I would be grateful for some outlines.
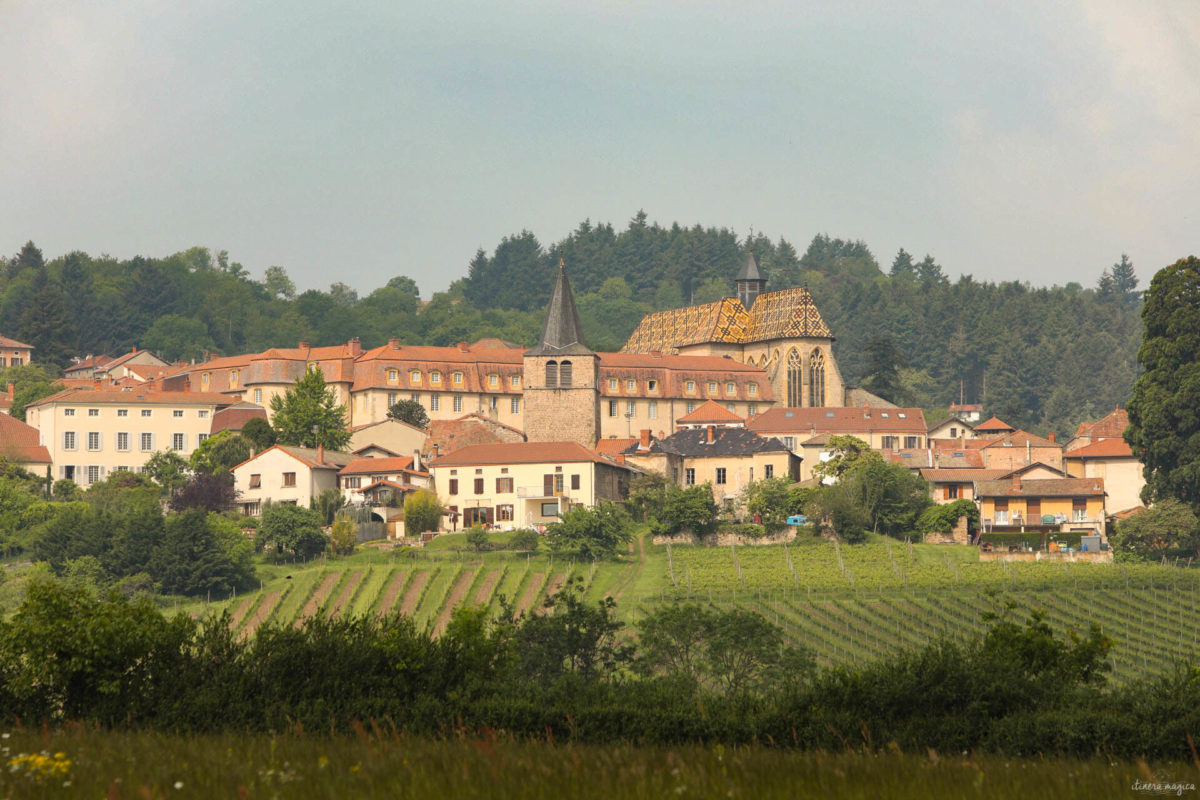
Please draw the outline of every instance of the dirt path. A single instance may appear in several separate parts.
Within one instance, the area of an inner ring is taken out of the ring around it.
[[[465,597],[476,575],[475,571],[464,571],[457,579],[441,609],[434,626],[434,635],[438,636],[442,633],[449,622],[453,611]]]
[[[391,612],[396,603],[408,573],[404,571],[397,571],[392,577],[384,591],[381,602],[377,613],[381,616],[385,615]]]
[[[320,585],[306,603],[297,622],[297,626],[306,618],[314,616],[328,597],[341,577],[341,573],[331,572],[325,575]]]
[[[330,612],[330,616],[335,617],[340,616],[343,611],[350,601],[354,593],[362,581],[365,574],[362,570],[352,573],[349,577],[345,586],[334,602]]]
[[[240,630],[239,637],[242,640],[248,639],[267,618],[278,604],[282,596],[282,592],[271,592],[266,595],[244,627]]]
[[[429,580],[430,576],[428,571],[420,571],[415,574],[411,583],[404,595],[401,605],[401,612],[406,616],[412,616],[415,610],[417,602],[425,585]]]
[[[545,573],[534,573],[531,577],[528,585],[522,594],[514,610],[514,615],[518,615],[528,610],[531,606],[533,602],[545,576]]]
[[[255,595],[249,595],[242,600],[232,614],[230,620],[230,627],[236,629],[249,610],[256,597]]]
[[[623,574],[615,592],[611,592],[610,596],[619,603],[630,586],[634,584],[641,575],[645,564],[644,535],[640,535],[636,537],[637,552],[637,561]],[[631,549],[633,544],[631,541]]]
[[[568,573],[559,573],[551,577],[546,588],[545,597],[548,599],[553,597],[561,588],[568,578]],[[536,614],[543,615],[550,612],[544,604],[536,610]]]
[[[501,578],[502,571],[498,570],[493,570],[486,575],[483,582],[476,593],[475,600],[475,605],[486,605],[490,600],[491,594],[495,586]]]

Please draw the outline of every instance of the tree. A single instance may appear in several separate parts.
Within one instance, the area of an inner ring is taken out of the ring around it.
[[[405,276],[397,276],[390,279],[386,284],[386,288],[398,289],[408,294],[419,297],[419,289],[417,284],[412,278]]]
[[[187,480],[187,462],[174,451],[165,450],[156,452],[150,456],[145,465],[145,472],[158,483],[164,493],[173,495]]]
[[[1168,498],[1117,523],[1115,534],[1112,538],[1115,554],[1139,560],[1152,560],[1180,558],[1189,560],[1200,556],[1200,522],[1188,506],[1176,500]]]
[[[891,265],[890,275],[892,278],[903,277],[914,277],[916,270],[911,254],[907,253],[904,248],[900,248]]]
[[[921,534],[938,533],[948,534],[952,531],[960,518],[964,516],[967,518],[967,529],[968,535],[972,535],[979,530],[980,516],[978,506],[971,500],[961,499],[951,503],[938,505],[932,505],[925,509],[917,519],[917,529]]]
[[[266,269],[263,284],[271,297],[289,300],[294,299],[296,287],[294,283],[290,278],[285,268],[281,266],[271,266]]]
[[[635,520],[642,522],[662,519],[666,501],[673,490],[678,491],[677,487],[660,472],[649,470],[636,476],[631,480],[628,496],[624,503]]]
[[[536,530],[530,529],[522,529],[513,533],[508,546],[515,550],[531,552],[537,550],[540,543],[540,536]]]
[[[1143,465],[1146,484],[1142,493],[1143,501],[1150,502],[1174,498],[1190,505],[1194,512],[1200,512],[1200,415],[1196,415],[1196,399],[1200,394],[1200,258],[1191,256],[1159,271],[1152,279],[1142,311],[1145,330],[1137,358],[1145,370],[1136,380],[1128,410],[1130,425],[1124,436]]]
[[[873,458],[880,459],[880,455],[871,449],[868,443],[851,435],[836,435],[829,438],[828,448],[832,455],[829,459],[814,466],[813,471],[813,476],[823,482],[834,482],[861,460]]]
[[[251,455],[250,444],[244,437],[230,430],[224,430],[203,441],[188,459],[188,466],[194,472],[202,472],[213,474],[229,472],[234,467],[249,459]]]
[[[265,418],[255,417],[248,420],[244,425],[240,434],[242,438],[248,442],[255,452],[260,452],[276,444],[276,433]]]
[[[318,366],[307,371],[282,397],[277,395],[271,398],[273,424],[281,444],[306,447],[316,447],[320,445],[335,452],[349,445],[350,434],[346,427],[346,406],[337,404],[333,389],[327,387],[323,373]]]
[[[227,471],[222,473],[204,472],[196,472],[187,477],[184,483],[173,493],[168,505],[172,511],[180,512],[197,509],[207,512],[220,512],[232,509],[236,502],[237,496],[232,473]]]
[[[836,536],[851,544],[861,543],[866,540],[869,520],[865,511],[857,498],[854,488],[845,481],[819,487],[810,498],[808,516],[816,521],[817,531]]]
[[[946,283],[947,280],[940,266],[934,260],[931,255],[927,254],[921,262],[916,265],[916,275],[923,285],[927,286]]]
[[[72,353],[72,348],[68,341],[70,322],[63,303],[62,291],[58,284],[50,279],[44,266],[36,270],[33,285],[34,295],[21,318],[18,333],[22,339],[35,347],[38,360],[61,366],[67,364]]]
[[[846,487],[865,515],[867,523],[874,532],[896,537],[914,530],[918,516],[931,504],[928,484],[916,473],[904,466],[887,462],[876,456],[860,460],[844,474],[840,484]]]
[[[770,529],[781,528],[791,512],[790,493],[791,481],[786,477],[764,479],[748,483],[741,494],[749,513],[759,516],[766,527]]]
[[[706,483],[682,489],[673,486],[664,504],[663,515],[655,532],[671,534],[686,530],[698,535],[708,533],[715,525],[718,509],[713,499],[711,484]]]
[[[333,523],[330,535],[330,548],[335,555],[349,555],[353,553],[357,544],[357,525],[354,520],[344,514],[339,514]]]
[[[347,505],[347,499],[342,490],[336,487],[332,487],[324,490],[311,498],[311,507],[320,517],[323,525],[332,525],[338,515]]]
[[[406,536],[417,536],[424,532],[440,530],[443,508],[436,494],[424,489],[420,489],[409,496],[404,503],[404,519]]]
[[[273,547],[279,552],[290,552],[302,559],[308,559],[324,552],[328,542],[321,528],[321,518],[317,512],[290,504],[275,504],[264,510],[254,543],[260,550]]]
[[[10,414],[16,419],[25,420],[25,410],[27,406],[64,388],[63,384],[56,382],[60,372],[55,366],[44,363],[37,362],[13,367],[0,367],[0,387],[5,387],[10,383],[14,385],[15,393]]]
[[[206,325],[198,319],[175,314],[168,314],[157,318],[142,338],[143,345],[168,361],[193,359],[200,360],[216,347]]]
[[[419,401],[408,399],[410,400],[400,400],[391,406],[387,413],[387,418],[398,420],[423,429],[428,427],[429,419],[427,412]]]
[[[900,378],[899,369],[907,364],[891,336],[877,335],[871,338],[866,345],[867,367],[863,377],[863,385],[868,391],[891,402],[896,402],[900,393]]]
[[[181,514],[169,516],[166,520],[161,542],[155,549],[150,564],[150,573],[161,585],[165,593],[198,595],[213,591],[228,592],[245,584],[253,575],[245,550],[239,557],[227,551],[214,526],[226,521],[198,509],[193,509]],[[237,531],[235,537],[245,539]]]
[[[1111,271],[1112,289],[1118,296],[1129,297],[1135,295],[1138,282],[1133,265],[1127,254],[1122,254],[1119,261],[1112,266]]]
[[[582,558],[608,558],[615,555],[619,546],[626,544],[632,539],[632,522],[623,508],[615,503],[602,503],[592,507],[576,506],[560,516],[559,520],[547,525],[547,542],[554,551],[577,551]]]
[[[477,552],[482,552],[488,548],[490,544],[488,534],[481,525],[474,525],[466,531],[465,538],[468,545]]]

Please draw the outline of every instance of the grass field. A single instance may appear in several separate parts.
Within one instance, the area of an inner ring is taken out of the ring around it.
[[[413,738],[368,726],[358,737],[213,735],[187,737],[145,732],[129,733],[74,729],[50,732],[14,731],[0,734],[0,795],[12,798],[344,798],[442,797],[465,798],[756,798],[1023,798],[1027,800],[1140,796],[1147,784],[1178,785],[1181,797],[1193,795],[1200,780],[1200,764],[1111,763],[1106,760],[1017,759],[960,755],[881,753],[797,753],[779,749],[688,746],[669,749],[636,745],[597,747],[513,741],[502,738],[435,740]]]
[[[795,640],[812,649],[821,664],[856,664],[943,636],[963,638],[983,630],[980,613],[1012,602],[1020,612],[1042,609],[1056,630],[1084,630],[1094,620],[1117,642],[1110,659],[1116,681],[1167,671],[1174,662],[1200,655],[1200,571],[1150,565],[979,562],[976,548],[939,545],[913,545],[882,538],[855,547],[806,538],[791,544],[753,547],[654,546],[647,537],[616,561],[596,562],[508,551],[477,553],[465,549],[462,534],[439,537],[436,548],[385,551],[365,548],[351,557],[298,565],[263,565],[262,590],[213,605],[230,609],[235,627],[246,637],[267,620],[292,625],[313,614],[374,613],[399,610],[440,631],[456,604],[484,605],[498,614],[502,596],[519,610],[533,610],[571,575],[583,579],[588,599],[616,598],[622,618],[631,622],[648,609],[677,597],[748,608],[776,622]],[[191,613],[203,613],[204,604],[179,607]]]

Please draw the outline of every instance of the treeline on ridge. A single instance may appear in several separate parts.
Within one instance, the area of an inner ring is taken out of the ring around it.
[[[172,360],[289,346],[300,340],[328,346],[359,336],[365,347],[379,346],[395,335],[408,344],[448,345],[489,335],[528,345],[538,336],[555,266],[561,257],[568,265],[588,343],[597,350],[618,350],[645,313],[727,297],[750,244],[729,228],[653,224],[640,211],[623,230],[585,221],[563,240],[544,246],[529,230],[503,238],[490,254],[481,249],[467,266],[467,275],[422,306],[414,280],[398,275],[363,297],[344,283],[298,293],[283,267],[269,267],[260,281],[226,254],[197,247],[162,258],[138,257],[125,261],[73,252],[47,262],[31,242],[8,262],[0,295],[0,331],[35,345],[39,359],[63,366],[72,355],[94,352],[119,353],[137,344]],[[956,401],[979,402],[1011,423],[1031,430],[1067,432],[1127,401],[1137,371],[1136,353],[1142,330],[1137,279],[1127,258],[1098,272],[1097,285],[1036,288],[1020,282],[978,282],[967,273],[953,282],[932,256],[917,260],[902,249],[884,270],[865,242],[816,235],[801,255],[789,241],[754,235],[753,249],[769,279],[768,290],[807,285],[836,337],[835,352],[846,380],[870,385],[881,369],[901,363],[897,378],[888,382],[893,402],[935,409]]]

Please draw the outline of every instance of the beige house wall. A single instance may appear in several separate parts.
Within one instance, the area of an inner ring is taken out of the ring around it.
[[[28,364],[32,362],[32,349],[24,348],[0,347],[0,366],[11,366]],[[19,364],[14,363],[14,359],[20,359]]]
[[[1027,448],[1019,445],[1006,446],[1001,444],[980,449],[983,456],[985,469],[1016,469],[1020,467],[1039,462],[1061,470],[1063,462],[1063,451],[1061,446],[1047,447],[1041,447],[1035,446]]]
[[[181,401],[168,403],[139,403],[131,397],[129,402],[53,402],[27,408],[27,423],[39,429],[41,444],[48,448],[53,464],[53,476],[56,481],[70,476],[83,487],[120,469],[141,471],[149,457],[159,450],[173,450],[186,460],[209,434],[216,404]],[[119,448],[119,434],[128,434],[128,447]],[[89,447],[89,434],[98,434],[98,447]],[[142,433],[150,434],[150,448],[143,448]],[[182,434],[182,447],[175,448],[175,434]],[[67,432],[74,433],[74,447],[68,447]]]
[[[1145,484],[1141,463],[1131,457],[1114,457],[1110,458],[1065,458],[1067,473],[1074,477],[1101,478],[1108,496],[1106,507],[1111,512],[1123,511],[1142,505],[1140,493]]]
[[[464,514],[467,508],[491,508],[491,519],[499,529],[508,530],[546,524],[557,519],[559,509],[564,512],[576,505],[591,506],[604,499],[618,499],[616,469],[591,462],[566,462],[560,463],[432,467],[434,485],[443,505],[448,509],[457,509],[460,529],[463,525]],[[547,495],[544,491],[544,475],[563,475],[563,490]],[[496,519],[498,506],[512,506],[513,520]],[[513,488],[511,492],[499,491],[497,480],[511,477]],[[572,488],[572,476],[579,476],[579,489]],[[475,480],[482,480],[481,491],[476,491]],[[457,480],[457,488],[453,493],[451,481]],[[550,504],[554,505],[554,513],[546,513]]]
[[[348,451],[353,452],[372,444],[377,445],[404,457],[411,456],[420,451],[425,441],[426,432],[397,421],[387,421],[352,432]]]
[[[238,504],[247,516],[260,516],[263,502],[268,499],[276,503],[293,503],[310,509],[312,497],[327,489],[337,487],[337,471],[333,469],[313,469],[304,462],[280,449],[269,449],[234,469],[235,488],[238,493]],[[284,477],[286,473],[295,473],[295,485],[286,486]],[[258,475],[260,484],[256,489],[251,486],[253,475]]]
[[[748,483],[765,478],[768,464],[772,467],[773,477],[787,477],[793,456],[789,453],[776,451],[740,457],[683,458],[680,471],[681,485],[686,485],[687,469],[695,469],[695,484],[711,483],[715,502],[720,504],[737,498]],[[717,483],[717,471],[720,467],[725,469],[725,483]]]
[[[1075,522],[1073,510],[1074,498],[1066,497],[1036,498],[1016,497],[1008,497],[1008,523],[996,523],[996,498],[986,497],[980,500],[981,517],[991,524],[1015,525],[1017,519],[1026,524],[1041,524],[1040,516],[1064,514],[1068,523]],[[1086,522],[1103,524],[1105,512],[1105,502],[1103,497],[1086,497]],[[1031,499],[1040,499],[1040,508],[1037,519],[1030,520],[1028,512],[1028,504]]]

